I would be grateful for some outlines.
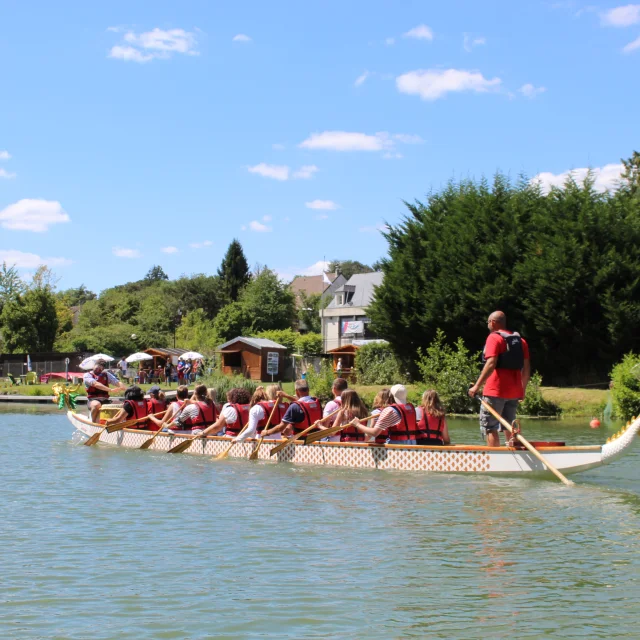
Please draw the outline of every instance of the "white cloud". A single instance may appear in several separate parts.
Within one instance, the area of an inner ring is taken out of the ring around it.
[[[471,52],[473,48],[477,46],[481,46],[486,44],[486,39],[483,37],[471,37],[468,33],[464,33],[463,44],[464,51]]]
[[[403,37],[407,38],[422,39],[432,41],[434,36],[431,28],[424,24],[422,24],[417,26],[403,34]]]
[[[152,31],[144,32],[137,34],[131,30],[123,35],[124,44],[120,44],[112,47],[109,53],[109,57],[122,60],[143,63],[156,59],[169,59],[175,54],[181,54],[194,56],[199,54],[196,48],[197,43],[195,34],[181,29],[163,30],[155,27]]]
[[[606,12],[601,14],[601,22],[604,26],[619,27],[625,27],[634,25],[640,23],[640,4],[629,4],[622,6],[616,7]]]
[[[14,265],[18,268],[23,269],[35,269],[41,265],[45,264],[51,267],[56,266],[66,266],[72,264],[72,260],[60,257],[42,257],[36,254],[23,252],[16,250],[0,250],[0,262],[5,262],[10,266]]]
[[[265,222],[270,222],[272,220],[272,216],[268,215],[266,215],[261,219]]]
[[[391,46],[395,44],[395,38],[391,37],[387,37],[384,42],[386,46]]]
[[[456,69],[440,70],[436,69],[428,70],[415,70],[396,77],[396,84],[398,91],[411,95],[419,95],[423,100],[432,101],[439,99],[451,92],[462,92],[469,91],[483,93],[499,88],[502,81],[497,77],[490,79],[484,77],[482,73]]]
[[[2,151],[0,151],[0,161],[6,161],[10,159],[11,158],[11,154],[8,151],[4,150]]]
[[[208,240],[206,240],[201,242],[191,243],[189,244],[190,248],[196,249],[200,249],[212,246],[212,241]]]
[[[319,210],[335,210],[339,208],[339,205],[334,202],[330,200],[324,200],[316,199],[316,200],[305,203],[305,206],[310,209]]]
[[[542,93],[546,92],[546,88],[542,86],[536,87],[532,84],[528,83],[521,86],[518,90],[522,95],[528,98],[534,98],[538,95]]]
[[[5,168],[0,168],[0,178],[7,179],[11,179],[15,178],[17,174],[14,172],[9,172],[4,169]]]
[[[272,144],[272,149],[277,151],[281,151],[285,149],[285,145],[280,143],[276,143]]]
[[[264,163],[260,163],[258,164],[247,168],[250,173],[254,173],[266,177],[282,181],[285,181],[289,179],[290,171],[290,167],[283,165],[272,165]]]
[[[315,165],[303,165],[302,167],[293,173],[293,179],[308,179],[312,178],[315,173],[319,171],[319,168]]]
[[[265,232],[271,232],[272,228],[267,226],[263,224],[258,221],[251,221],[249,224],[249,228],[251,231],[264,233]]]
[[[245,34],[238,34],[233,37],[232,41],[235,42],[251,42],[252,38]]]
[[[542,172],[532,178],[531,183],[540,183],[544,192],[548,193],[552,187],[562,187],[570,176],[578,183],[582,183],[587,176],[589,168],[579,168],[558,174],[554,174],[550,172]],[[601,192],[614,189],[618,186],[621,174],[624,169],[623,164],[609,164],[599,168],[590,169],[594,180],[594,189]]]
[[[174,246],[168,246],[166,247],[161,248],[161,252],[168,254],[175,254],[179,252],[178,248]]]
[[[354,85],[355,87],[361,86],[367,79],[370,75],[370,73],[366,70],[355,80]]]
[[[302,148],[317,150],[318,149],[340,151],[381,151],[385,146],[385,141],[379,136],[355,132],[333,131],[326,131],[321,133],[315,133],[298,145]]]
[[[636,49],[640,48],[640,36],[633,41],[629,43],[623,48],[623,52],[626,53],[631,53],[631,52],[636,50]]]
[[[113,247],[112,250],[113,255],[117,257],[126,258],[132,259],[141,257],[140,251],[136,249],[132,249],[119,247]]]
[[[46,232],[51,225],[69,222],[70,218],[59,202],[39,199],[23,199],[0,210],[0,226],[8,229],[38,232]]]

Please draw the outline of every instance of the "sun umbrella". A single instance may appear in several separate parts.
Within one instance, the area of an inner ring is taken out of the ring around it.
[[[186,360],[200,360],[205,359],[203,355],[197,352],[193,351],[188,351],[180,356],[181,359]]]
[[[153,359],[153,356],[142,352],[138,352],[129,356],[125,359],[127,363],[139,362],[140,361]]]
[[[101,354],[96,354],[89,357],[82,361],[79,366],[82,369],[86,370],[91,369],[95,366],[95,362],[98,360],[103,360],[107,362],[110,362],[114,360],[114,358],[108,355],[99,353]]]

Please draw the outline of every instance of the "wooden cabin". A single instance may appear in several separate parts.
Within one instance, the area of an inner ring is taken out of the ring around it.
[[[348,344],[326,351],[332,356],[333,370],[335,375],[343,378],[348,379],[352,376],[352,371],[354,367],[355,356],[358,346],[352,344]]]
[[[151,369],[155,372],[161,372],[160,376],[164,376],[164,368],[168,359],[174,366],[178,364],[178,360],[181,355],[187,352],[187,349],[167,348],[150,348],[144,350],[144,353],[153,356],[153,361],[149,360],[140,362],[142,368],[147,369]]]
[[[284,375],[286,347],[268,339],[260,338],[237,337],[219,346],[216,352],[221,355],[222,373],[229,375],[239,375],[254,380],[261,381],[282,380]]]

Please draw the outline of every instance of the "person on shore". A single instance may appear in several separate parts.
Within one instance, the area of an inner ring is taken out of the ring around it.
[[[181,385],[184,383],[184,371],[185,365],[184,361],[180,358],[178,361],[177,367],[176,368],[178,380],[178,384]]]
[[[238,436],[244,427],[248,423],[251,397],[250,392],[244,388],[232,388],[227,393],[227,401],[223,406],[219,416],[215,422],[204,431],[204,435],[210,434],[220,436],[224,435],[234,438]]]
[[[167,360],[164,366],[164,372],[165,382],[169,387],[171,386],[172,376],[172,370],[173,368],[170,359],[167,359]]]
[[[120,374],[121,380],[125,380],[127,377],[128,364],[124,356],[122,356],[121,360],[118,362],[118,366],[120,370]]]
[[[204,431],[209,431],[212,426],[216,423],[216,411],[215,398],[203,383],[195,387],[193,395],[190,401],[184,401],[183,406],[178,414],[169,427],[172,430],[189,430],[196,434],[200,434]]]
[[[416,444],[425,446],[438,446],[449,445],[450,441],[444,408],[438,394],[435,390],[427,390],[422,394],[421,416],[418,422],[418,433],[416,439]]]
[[[129,387],[125,390],[123,406],[114,417],[106,421],[107,425],[117,424],[131,420],[138,420],[149,417],[149,407],[148,403],[145,399],[143,390],[137,384]],[[129,427],[135,429],[148,429],[148,420],[145,420]]]
[[[406,389],[403,385],[399,384],[389,389],[394,402],[382,410],[378,419],[373,427],[362,425],[359,419],[355,418],[352,423],[359,431],[375,438],[376,443],[389,444],[415,445],[418,432],[415,406],[408,402]]]
[[[331,442],[335,437],[339,441],[344,442],[365,441],[366,435],[350,424],[355,419],[363,419],[369,416],[368,411],[363,401],[355,390],[345,389],[341,395],[340,410],[333,421],[334,426],[345,425],[349,425],[340,432],[329,438]],[[328,428],[325,423],[322,428]]]
[[[192,381],[191,377],[192,367],[192,362],[189,358],[184,366],[183,373],[184,379],[186,383],[187,384],[188,384]]]
[[[176,395],[176,400],[170,403],[164,416],[160,419],[150,415],[148,419],[160,428],[164,428],[172,424],[177,416],[188,401],[188,386],[182,385],[177,388]]]
[[[300,379],[295,381],[295,392],[296,398],[290,405],[282,419],[281,424],[277,425],[275,432],[280,432],[285,437],[290,437],[296,435],[323,418],[322,406],[319,399],[310,395],[309,388],[307,380]]]
[[[501,311],[495,311],[489,316],[487,324],[489,332],[483,352],[484,366],[477,381],[469,390],[469,395],[474,398],[482,389],[484,401],[490,405],[511,425],[515,419],[519,402],[524,398],[530,377],[530,364],[528,344],[517,332],[508,331],[505,313]],[[480,414],[480,431],[488,446],[500,447],[499,432],[505,430],[496,418],[481,405]]]
[[[194,383],[197,382],[198,374],[200,367],[200,361],[198,360],[194,360],[192,364],[191,376]]]
[[[240,435],[234,438],[234,442],[241,442],[249,438],[257,438],[260,431],[260,437],[268,437],[275,440],[281,438],[281,433],[275,430],[280,423],[290,404],[282,401],[284,395],[281,388],[280,384],[272,384],[267,386],[266,391],[263,386],[258,387],[251,398],[248,422],[248,428]],[[277,402],[277,407],[274,412],[268,428],[266,430],[267,422]]]
[[[114,390],[120,390],[124,391],[128,388],[110,372],[105,369],[107,363],[103,360],[99,360],[95,362],[92,370],[84,374],[83,380],[87,395],[88,401],[88,408],[90,412],[92,422],[97,423],[99,419],[101,405],[110,403],[110,389],[109,385],[113,385]]]

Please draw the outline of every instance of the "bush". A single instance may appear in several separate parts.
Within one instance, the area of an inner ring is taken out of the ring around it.
[[[631,352],[626,354],[621,362],[615,365],[611,373],[612,383],[612,393],[615,413],[617,417],[628,420],[634,416],[640,415],[640,356]]]
[[[333,396],[332,391],[332,387],[335,377],[331,362],[325,358],[321,364],[319,374],[311,367],[307,372],[306,378],[308,382],[311,395],[318,397],[323,403],[329,401]]]
[[[357,350],[355,358],[355,367],[357,371],[358,383],[364,385],[390,385],[402,383],[406,380],[406,375],[402,372],[400,363],[391,349],[389,344],[385,342],[377,342],[364,345]]]
[[[254,334],[254,337],[269,339],[286,347],[289,354],[294,352],[296,345],[296,341],[299,337],[299,334],[289,328],[288,329],[274,330],[267,330]]]
[[[561,413],[561,409],[558,405],[551,401],[546,400],[542,395],[540,388],[542,384],[542,376],[536,371],[531,377],[527,388],[527,392],[524,401],[520,404],[519,413],[531,416],[556,416]]]
[[[221,403],[226,402],[226,395],[229,390],[233,388],[245,388],[253,395],[259,383],[253,380],[248,379],[241,376],[237,376],[215,375],[216,376],[199,378],[198,383],[204,384],[210,389],[215,389],[216,393],[216,402]]]
[[[308,333],[306,334],[302,334],[297,336],[295,345],[296,353],[300,354],[304,356],[318,355],[322,354],[322,336],[318,333]]]
[[[434,388],[440,396],[448,412],[453,413],[470,413],[477,412],[478,408],[477,401],[469,397],[468,392],[469,387],[476,381],[480,371],[478,355],[472,355],[466,347],[462,338],[458,339],[453,347],[445,343],[446,336],[442,330],[438,329],[435,339],[427,348],[425,354],[418,348],[418,359],[416,363],[427,388]]]

